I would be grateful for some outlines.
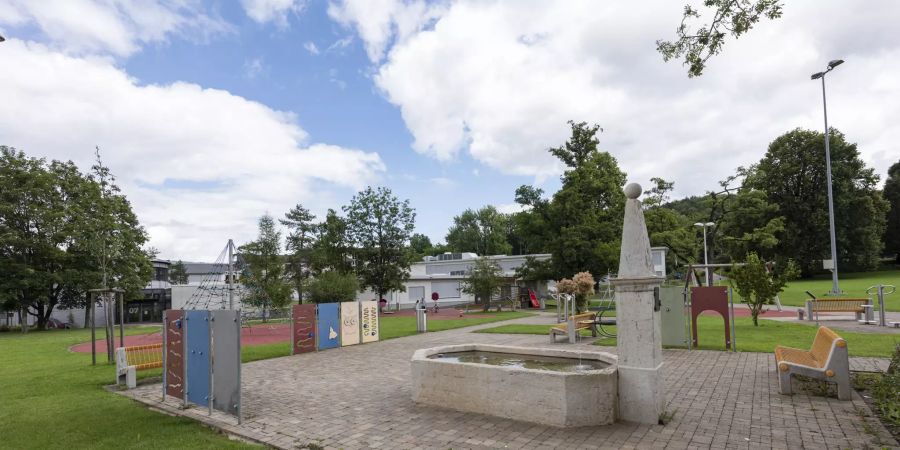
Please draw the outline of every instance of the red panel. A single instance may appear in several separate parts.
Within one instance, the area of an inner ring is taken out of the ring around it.
[[[731,348],[731,340],[727,286],[712,286],[710,287],[691,287],[691,312],[693,345],[696,346],[698,342],[697,333],[697,318],[701,312],[708,310],[718,312],[724,318],[724,325],[725,343],[726,349]]]
[[[184,334],[184,310],[168,310],[165,312],[166,354],[165,363],[166,361],[165,373],[166,385],[165,390],[167,395],[183,399],[184,387],[184,342],[183,338]]]
[[[294,305],[292,311],[292,336],[293,354],[312,352],[316,350],[315,330],[316,322],[316,304],[301,304],[299,305]]]

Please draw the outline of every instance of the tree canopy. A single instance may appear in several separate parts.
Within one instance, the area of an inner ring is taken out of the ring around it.
[[[471,252],[481,255],[487,255],[510,254],[512,249],[507,239],[509,218],[504,214],[500,213],[494,206],[488,205],[477,210],[467,209],[460,215],[455,217],[446,237],[448,247],[454,252]]]
[[[291,287],[286,278],[283,259],[280,253],[281,247],[281,234],[275,228],[275,222],[271,215],[266,214],[259,218],[258,224],[259,230],[257,239],[241,246],[239,250],[245,262],[241,279],[247,291],[244,301],[249,304],[263,309],[265,319],[267,310],[275,308],[281,308],[289,304],[291,299]]]
[[[352,247],[355,271],[360,281],[361,288],[371,288],[381,299],[389,290],[405,291],[403,283],[409,276],[410,256],[407,246],[414,228],[415,212],[409,205],[409,200],[400,201],[388,188],[382,187],[375,189],[369,187],[354,196],[349,204],[343,208],[347,215],[346,224],[347,236]]]
[[[889,212],[887,216],[887,223],[884,234],[885,253],[890,256],[894,257],[896,263],[900,264],[900,160],[889,168],[883,191],[883,196],[889,205]]]
[[[289,231],[286,241],[288,277],[293,281],[294,287],[298,295],[298,302],[302,303],[305,288],[308,283],[310,272],[309,268],[311,248],[315,242],[317,225],[313,221],[317,217],[299,203],[287,212],[284,219],[278,220],[281,224],[287,227]]]

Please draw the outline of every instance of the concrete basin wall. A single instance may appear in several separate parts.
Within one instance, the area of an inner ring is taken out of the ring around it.
[[[608,353],[558,349],[546,349],[476,344],[464,344],[416,350],[411,360],[413,400],[419,403],[535,423],[566,427],[612,424],[616,421],[617,407],[617,381],[616,356]],[[607,368],[577,372],[565,372],[529,369],[472,363],[462,363],[429,358],[432,354],[479,351],[603,361],[611,365]]]

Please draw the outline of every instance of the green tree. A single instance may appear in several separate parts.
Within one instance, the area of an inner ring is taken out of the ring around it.
[[[777,205],[777,215],[784,218],[784,232],[775,250],[781,258],[795,258],[804,276],[821,271],[821,260],[830,258],[829,230],[823,132],[796,129],[774,139],[762,160],[748,171],[742,188],[762,191],[770,205]],[[832,128],[830,142],[838,263],[838,267],[847,271],[870,270],[877,267],[882,248],[882,238],[888,205],[876,191],[878,176],[860,159],[856,144],[848,143],[842,133]]]
[[[453,219],[454,223],[450,228],[446,237],[447,245],[455,252],[473,252],[480,255],[510,254],[511,246],[507,240],[508,229],[507,224],[508,220],[507,216],[499,212],[494,206],[489,205],[476,210],[468,209]]]
[[[354,301],[359,290],[359,284],[355,275],[351,274],[344,274],[334,271],[326,271],[315,278],[309,285],[309,299],[314,303],[325,303]]]
[[[765,305],[772,304],[773,300],[783,289],[787,282],[798,275],[799,271],[792,260],[788,260],[783,269],[777,268],[770,270],[766,263],[755,253],[751,252],[746,255],[744,266],[733,265],[729,279],[732,286],[741,298],[742,302],[747,304],[750,310],[754,326],[758,326],[758,317]]]
[[[887,224],[884,234],[885,253],[894,258],[896,264],[900,264],[900,162],[897,162],[889,168],[883,191],[883,196],[890,206],[889,212],[886,219]]]
[[[409,205],[409,200],[400,201],[388,188],[382,187],[375,189],[369,187],[353,197],[349,205],[343,208],[347,216],[347,234],[353,249],[356,272],[360,281],[361,288],[371,288],[381,299],[389,290],[405,291],[404,282],[409,278],[410,255],[406,248],[414,228],[415,212]]]
[[[600,152],[597,148],[599,143],[595,135],[600,126],[570,122],[573,136],[561,147],[549,150],[568,166],[562,177],[562,188],[554,195],[549,207],[548,215],[553,236],[547,246],[553,256],[554,270],[558,278],[579,272],[604,273],[617,266],[625,198],[622,189],[626,181],[625,174],[619,169],[616,159],[606,152]]]
[[[347,224],[345,219],[341,217],[333,210],[329,209],[326,214],[325,220],[316,226],[316,238],[311,247],[310,266],[313,275],[317,275],[329,270],[333,270],[342,273],[351,273],[353,269],[350,251],[350,244],[347,232]]]
[[[299,203],[286,214],[285,219],[280,219],[279,223],[289,228],[289,233],[286,239],[286,249],[289,253],[287,257],[287,264],[288,272],[298,296],[298,304],[303,302],[305,287],[308,283],[310,274],[309,268],[311,247],[315,243],[316,229],[317,225],[312,221],[317,217]]]
[[[495,262],[484,256],[477,259],[467,273],[461,284],[461,292],[474,296],[476,303],[483,303],[485,312],[489,309],[491,297],[498,294],[504,282],[501,269]]]
[[[73,163],[31,158],[12,148],[0,146],[0,296],[5,304],[35,317],[39,328],[43,329],[56,306],[68,308],[87,306],[87,289],[103,286],[124,289],[128,297],[136,296],[151,277],[152,269],[148,254],[141,248],[147,238],[128,202],[120,192],[107,168],[98,160],[91,175],[83,175]]]
[[[421,261],[423,257],[433,255],[434,248],[429,237],[423,234],[415,233],[410,236],[410,241],[409,248],[411,261]]]
[[[667,257],[671,262],[666,266],[674,269],[676,257],[685,262],[695,261],[701,244],[696,238],[695,231],[692,226],[693,222],[677,210],[669,206],[670,193],[674,188],[674,182],[669,182],[661,178],[651,178],[651,189],[644,192],[645,195],[642,204],[645,210],[644,214],[651,245],[656,246],[664,246],[668,248]]]
[[[189,279],[184,263],[180,259],[178,261],[170,265],[169,272],[169,281],[171,284],[182,285],[187,284]]]
[[[529,185],[522,185],[515,191],[515,200],[524,210],[511,215],[510,220],[513,232],[508,239],[513,246],[513,254],[525,254],[544,253],[548,252],[548,244],[554,235],[551,228],[552,221],[549,215],[549,201],[543,197],[543,190]]]
[[[690,22],[701,18],[701,11],[689,4],[685,5],[682,21],[676,30],[676,41],[657,40],[656,44],[665,61],[684,58],[684,65],[688,66],[688,77],[701,76],[708,59],[722,51],[726,38],[730,35],[736,39],[750,30],[762,19],[776,19],[782,17],[782,0],[703,0],[703,4],[711,14],[711,20],[695,29],[691,27]]]
[[[281,246],[281,234],[275,228],[274,220],[270,215],[266,214],[259,219],[258,226],[259,230],[257,239],[241,246],[239,250],[245,262],[241,278],[247,293],[244,299],[245,303],[262,309],[264,321],[268,316],[268,310],[282,308],[290,303],[291,297],[291,287],[285,275],[283,258],[280,254]]]

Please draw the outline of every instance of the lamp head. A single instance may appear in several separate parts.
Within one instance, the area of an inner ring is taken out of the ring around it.
[[[708,222],[704,224],[705,226],[710,227],[714,227],[715,225],[716,224],[712,222]]]
[[[692,224],[695,226],[701,227],[705,225],[704,224],[699,222]]]
[[[829,70],[830,70],[845,62],[844,61],[839,59],[837,59],[829,62],[828,65]]]
[[[811,79],[814,80],[821,78],[826,74],[823,72],[818,72],[816,73],[811,75]]]

